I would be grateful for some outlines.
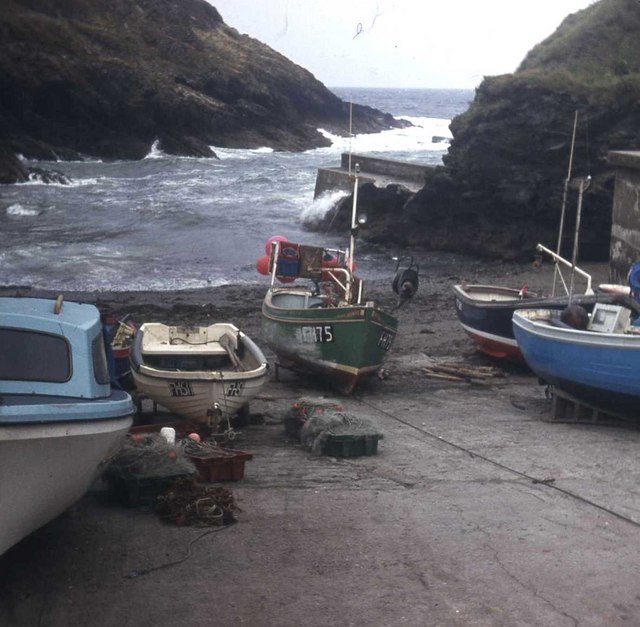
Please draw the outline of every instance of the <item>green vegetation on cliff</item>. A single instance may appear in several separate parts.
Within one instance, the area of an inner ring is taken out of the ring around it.
[[[245,147],[269,146],[281,150],[302,150],[328,143],[316,129],[320,126],[338,133],[347,133],[349,120],[348,106],[306,71],[265,45],[227,26],[216,9],[202,0],[28,0],[3,0],[0,15],[0,137],[7,149],[37,158],[70,158],[82,153],[109,158],[142,158],[157,139],[165,153],[212,156],[210,146]],[[367,107],[354,108],[354,129],[380,131],[398,124],[391,116]]]
[[[640,5],[634,0],[601,2],[566,18],[553,35],[532,49],[518,68],[518,74],[529,75],[533,81],[537,75],[542,80],[555,82],[559,85],[569,82],[578,85],[601,88],[623,84],[639,86],[640,79]]]

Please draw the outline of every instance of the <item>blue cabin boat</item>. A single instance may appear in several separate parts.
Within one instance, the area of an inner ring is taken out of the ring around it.
[[[609,412],[637,418],[640,407],[640,328],[631,324],[631,310],[625,307],[600,303],[595,305],[585,329],[574,328],[562,322],[558,312],[541,309],[518,310],[513,313],[513,331],[526,362],[543,381],[584,401]]]
[[[83,496],[109,459],[119,450],[131,425],[134,410],[131,398],[126,392],[111,388],[99,311],[93,305],[33,298],[0,297],[0,504],[7,504],[0,519],[0,555],[25,536],[57,516]]]

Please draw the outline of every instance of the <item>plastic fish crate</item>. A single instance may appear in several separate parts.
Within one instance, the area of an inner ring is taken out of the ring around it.
[[[378,442],[383,436],[379,434],[363,435],[347,435],[329,434],[325,443],[323,450],[323,454],[333,457],[345,457],[368,456],[377,454]]]
[[[220,448],[215,454],[206,457],[186,454],[186,457],[193,462],[197,470],[201,481],[208,483],[214,482],[237,481],[241,480],[244,476],[245,462],[253,458],[253,454],[248,452],[231,449]]]
[[[124,478],[117,476],[108,476],[108,482],[109,488],[113,496],[126,507],[137,507],[153,504],[156,498],[168,490],[175,481],[180,477],[190,475],[178,474],[173,475]]]

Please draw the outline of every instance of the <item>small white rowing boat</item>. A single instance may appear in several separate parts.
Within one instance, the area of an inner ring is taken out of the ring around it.
[[[189,327],[171,326],[159,323],[144,323],[137,332],[130,355],[133,377],[138,390],[163,407],[185,418],[195,420],[213,427],[239,413],[255,396],[266,383],[268,364],[260,348],[247,336],[232,324],[219,323],[208,326]]]

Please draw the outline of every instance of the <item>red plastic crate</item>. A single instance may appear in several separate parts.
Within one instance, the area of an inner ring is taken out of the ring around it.
[[[187,454],[186,457],[193,462],[198,472],[201,481],[208,483],[214,482],[235,481],[241,480],[244,476],[245,462],[254,458],[252,453],[231,449],[221,448],[214,453],[205,457]]]

